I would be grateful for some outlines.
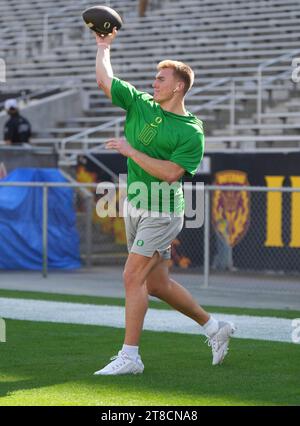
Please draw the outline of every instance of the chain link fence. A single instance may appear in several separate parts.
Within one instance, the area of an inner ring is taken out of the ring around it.
[[[299,280],[300,272],[300,188],[276,188],[236,186],[206,186],[204,190],[205,194],[205,213],[204,226],[193,228],[184,227],[172,245],[172,258],[170,265],[172,270],[196,273],[202,278],[198,281],[205,287],[218,281],[221,276],[223,281],[237,279],[243,276],[252,277],[281,277],[283,281],[289,276]],[[39,187],[43,192],[43,204],[40,210],[42,221],[41,235],[43,252],[41,268],[45,277],[48,269],[48,228],[49,194],[52,188],[68,188],[72,190],[73,198],[73,207],[76,217],[76,224],[80,245],[80,254],[82,265],[87,267],[103,265],[124,264],[127,256],[126,236],[122,217],[99,218],[96,212],[96,203],[99,198],[96,194],[97,184],[31,182],[0,182],[0,190],[4,187]],[[0,197],[0,205],[4,199]]]
[[[193,234],[185,240],[186,256],[195,261],[190,263],[203,272],[203,284],[205,288],[210,284],[227,283],[247,281],[252,279],[265,280],[274,279],[283,281],[290,278],[295,281],[300,279],[300,188],[283,188],[216,186],[205,186],[206,211],[204,228],[198,231],[198,239]],[[183,229],[182,238],[184,239],[184,231]],[[198,253],[197,258],[194,253]]]
[[[300,277],[300,187],[282,188],[219,185],[217,186],[205,186],[205,219],[203,227],[190,229],[184,228],[173,243],[171,264],[174,271],[183,270],[200,275],[199,285],[205,287],[209,285],[256,280],[288,280],[299,281]]]

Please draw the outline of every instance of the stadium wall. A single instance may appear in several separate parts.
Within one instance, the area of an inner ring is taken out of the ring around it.
[[[30,148],[22,147],[7,146],[0,148],[0,164],[4,165],[5,169],[8,173],[14,170],[14,169],[22,167],[23,168],[57,168],[58,162],[58,155],[48,148],[40,148],[31,150]]]
[[[74,89],[39,100],[33,102],[20,110],[21,114],[25,116],[31,123],[33,132],[38,133],[42,132],[46,128],[54,127],[58,122],[66,120],[71,117],[82,115],[83,104],[82,95],[80,91]],[[3,129],[5,122],[9,119],[5,111],[0,114],[0,128]]]

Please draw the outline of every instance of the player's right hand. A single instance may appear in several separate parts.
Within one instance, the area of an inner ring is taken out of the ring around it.
[[[113,30],[113,32],[107,35],[101,34],[103,35],[100,35],[96,33],[93,34],[95,34],[96,42],[98,46],[103,46],[107,45],[110,46],[115,38],[118,32],[116,27],[114,27]]]

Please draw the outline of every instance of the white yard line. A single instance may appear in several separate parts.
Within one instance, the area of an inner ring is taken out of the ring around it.
[[[84,324],[124,328],[124,319],[125,315],[123,307],[102,305],[97,305],[76,303],[6,298],[0,298],[0,317],[7,319],[12,319],[73,324]],[[212,314],[218,319],[222,319],[234,322],[237,327],[235,337],[239,338],[286,342],[292,342],[292,320],[272,317],[264,317],[240,315],[216,314]],[[145,320],[144,327],[145,330],[172,332],[194,334],[202,334],[202,328],[197,325],[194,321],[175,311],[153,309],[149,309]]]

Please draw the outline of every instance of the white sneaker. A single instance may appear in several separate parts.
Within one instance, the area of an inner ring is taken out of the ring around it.
[[[207,339],[208,346],[212,348],[213,360],[212,365],[217,365],[222,363],[224,359],[228,352],[228,347],[230,338],[234,333],[236,329],[235,325],[229,322],[225,322],[219,321],[219,330],[211,337]]]
[[[139,374],[143,373],[144,367],[140,355],[135,360],[129,357],[128,354],[123,351],[119,351],[117,356],[112,357],[110,363],[102,369],[94,373],[94,375],[110,375],[133,374]]]

